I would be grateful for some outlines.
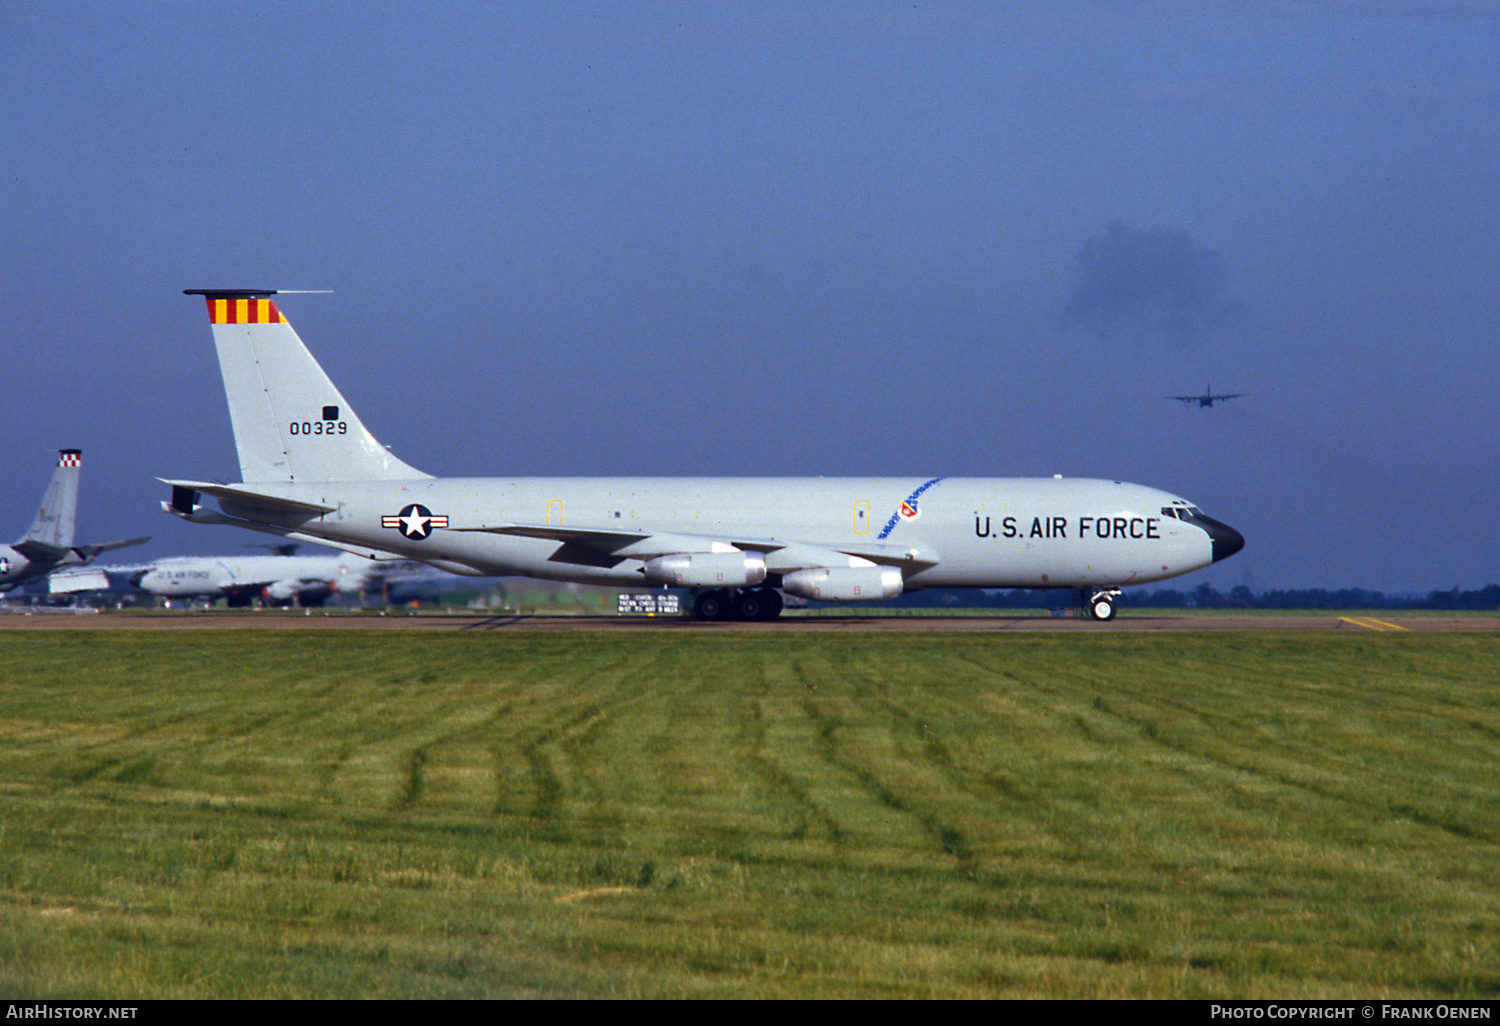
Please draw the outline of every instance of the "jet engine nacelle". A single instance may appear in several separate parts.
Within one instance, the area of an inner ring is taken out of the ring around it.
[[[302,582],[298,580],[284,580],[274,582],[262,590],[266,598],[276,602],[287,602],[297,597],[303,586]]]
[[[685,587],[752,587],[762,583],[767,575],[764,556],[760,553],[736,551],[727,553],[690,553],[661,556],[646,562],[644,569],[646,579],[652,583]]]
[[[900,569],[893,567],[870,566],[841,568],[813,568],[800,570],[784,575],[781,586],[783,591],[803,598],[826,601],[873,601],[895,597],[903,592],[903,579]]]

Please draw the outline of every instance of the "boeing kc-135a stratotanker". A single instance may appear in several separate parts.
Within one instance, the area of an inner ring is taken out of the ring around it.
[[[77,546],[73,544],[82,456],[79,449],[59,449],[57,464],[32,524],[23,537],[10,545],[0,545],[0,593],[33,581],[48,577],[55,572],[84,566],[106,551],[142,544],[151,539],[143,537],[101,544]],[[108,586],[103,574],[87,577],[74,576],[74,586],[64,590]]]
[[[1079,589],[1090,617],[1111,619],[1120,590],[1201,569],[1242,549],[1243,536],[1175,494],[1119,481],[1053,478],[434,478],[402,462],[375,439],[317,363],[272,299],[276,290],[185,290],[205,297],[231,415],[242,481],[236,484],[163,479],[173,490],[163,509],[191,522],[233,525],[355,552],[372,559],[414,559],[460,575],[512,575],[609,585],[677,587],[696,591],[693,609],[700,619],[775,617],[782,609],[782,593],[825,602],[879,600],[927,587]],[[199,503],[205,495],[218,500],[217,512]]]

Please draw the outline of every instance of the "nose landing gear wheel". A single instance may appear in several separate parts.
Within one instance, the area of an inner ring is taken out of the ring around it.
[[[1114,597],[1107,593],[1100,593],[1092,596],[1087,607],[1090,618],[1100,621],[1110,621],[1116,616],[1116,608]]]

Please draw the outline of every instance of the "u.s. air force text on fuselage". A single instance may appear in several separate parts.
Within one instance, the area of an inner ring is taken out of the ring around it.
[[[993,537],[1003,539],[1025,538],[1030,539],[1069,538],[1069,517],[1052,515],[1031,517],[1029,530],[1024,527],[1026,517],[1005,516],[996,530],[992,518],[975,514],[975,535],[981,538]],[[1101,540],[1113,538],[1154,539],[1161,537],[1158,528],[1160,517],[1131,517],[1085,516],[1077,518],[1076,537],[1080,539],[1091,537]]]

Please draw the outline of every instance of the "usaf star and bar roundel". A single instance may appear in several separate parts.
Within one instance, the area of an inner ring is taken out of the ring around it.
[[[404,538],[415,540],[421,540],[429,537],[433,528],[444,528],[448,526],[449,518],[445,515],[433,515],[427,507],[419,504],[410,504],[403,508],[398,515],[382,515],[382,527],[399,529]]]

